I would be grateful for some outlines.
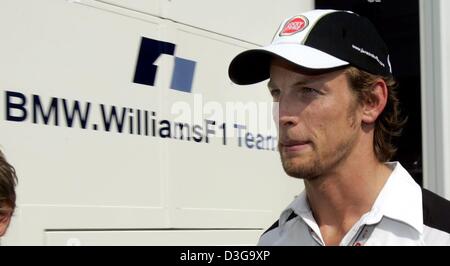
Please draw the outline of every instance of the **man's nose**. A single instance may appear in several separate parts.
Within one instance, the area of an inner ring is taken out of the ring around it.
[[[299,122],[299,118],[297,113],[294,110],[299,108],[293,108],[295,107],[293,102],[288,98],[280,98],[278,104],[278,123],[280,127],[287,127],[294,126]]]

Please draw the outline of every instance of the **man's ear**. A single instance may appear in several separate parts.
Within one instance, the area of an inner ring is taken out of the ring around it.
[[[388,89],[386,84],[383,79],[379,79],[374,85],[372,91],[367,94],[365,99],[362,105],[362,122],[368,124],[373,124],[379,116],[383,111],[386,105],[388,97]]]
[[[1,213],[0,216],[0,237],[4,235],[5,234],[8,227],[10,223],[11,219],[11,215],[8,211],[7,213]]]

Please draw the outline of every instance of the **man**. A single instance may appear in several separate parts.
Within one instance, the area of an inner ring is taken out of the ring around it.
[[[252,84],[270,78],[268,86],[274,101],[279,103],[278,121],[279,133],[279,150],[284,169],[288,175],[304,180],[305,190],[282,212],[278,221],[261,236],[258,245],[450,245],[450,202],[426,190],[420,188],[400,163],[388,163],[396,150],[390,140],[399,134],[404,122],[400,117],[393,76],[387,47],[372,24],[365,18],[348,11],[324,10],[314,10],[285,20],[276,33],[271,45],[241,53],[230,64],[229,75],[234,82],[241,85]]]
[[[10,223],[11,217],[14,211],[16,199],[15,188],[17,181],[15,170],[6,160],[2,152],[0,150],[0,237],[4,235]]]

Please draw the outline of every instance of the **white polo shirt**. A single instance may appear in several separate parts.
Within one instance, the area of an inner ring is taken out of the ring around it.
[[[450,202],[427,190],[421,188],[399,162],[386,164],[394,170],[377,198],[371,210],[360,218],[343,238],[340,244],[341,246],[358,245],[450,245]],[[282,213],[278,221],[261,236],[258,245],[290,245],[321,246],[325,245],[318,225],[313,216],[304,190]]]

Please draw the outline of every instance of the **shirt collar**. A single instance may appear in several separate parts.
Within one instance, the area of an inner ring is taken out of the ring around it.
[[[399,162],[395,162],[385,164],[393,170],[391,174],[376,200],[370,212],[364,215],[365,224],[374,224],[379,223],[383,216],[405,223],[416,229],[419,233],[423,234],[423,221],[421,188]],[[312,217],[305,190],[294,199],[294,200],[282,213],[279,220],[280,228],[287,222],[288,218],[293,212],[302,217]]]
[[[282,212],[280,217],[279,222],[280,227],[282,227],[287,221],[289,217],[292,213],[293,212],[299,216],[304,218],[306,214],[307,215],[312,214],[312,212],[309,205],[306,194],[306,193],[305,189],[304,191],[300,193],[288,207]]]
[[[399,162],[392,163],[386,163],[393,171],[376,200],[371,211],[379,211],[383,215],[389,218],[403,222],[415,228],[419,233],[423,234],[423,221],[422,198],[421,188]]]

